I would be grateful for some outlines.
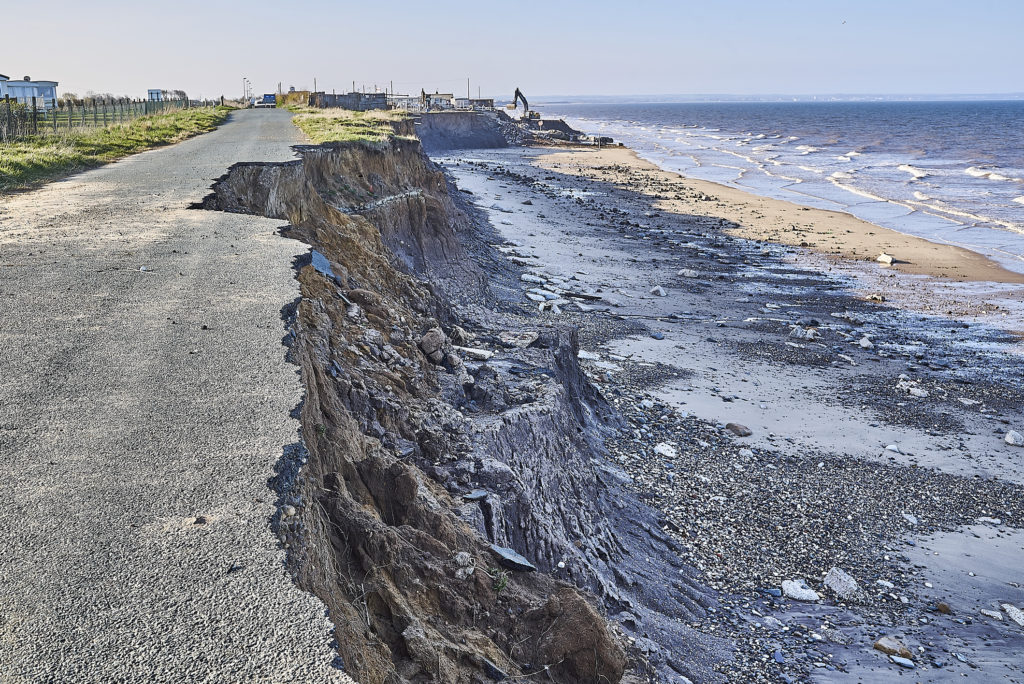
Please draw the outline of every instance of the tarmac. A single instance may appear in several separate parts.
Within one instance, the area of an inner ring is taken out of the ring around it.
[[[309,248],[276,234],[283,222],[252,216],[190,209],[234,162],[287,161],[301,136],[284,110],[238,111],[217,131],[48,184],[37,190],[0,199],[0,549],[0,682],[265,681],[281,682],[348,681],[333,665],[332,626],[321,601],[295,587],[284,566],[285,554],[270,527],[277,496],[270,481],[287,446],[298,441],[298,421],[291,415],[303,396],[297,367],[287,361],[281,310],[300,296],[291,263]]]

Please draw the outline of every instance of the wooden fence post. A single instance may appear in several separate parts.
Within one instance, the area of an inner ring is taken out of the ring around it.
[[[4,96],[6,116],[6,121],[4,131],[4,138],[6,139],[10,137],[11,121],[11,107],[9,94]]]
[[[32,112],[32,122],[33,134],[36,135],[38,134],[37,104],[36,96],[32,96],[31,100]]]
[[[55,135],[58,131],[57,124],[57,116],[59,111],[57,99],[53,98],[51,102],[52,106],[50,110],[52,113],[52,117],[53,131]]]

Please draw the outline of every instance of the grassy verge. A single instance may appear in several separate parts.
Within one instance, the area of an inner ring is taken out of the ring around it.
[[[30,137],[0,144],[0,192],[28,188],[72,172],[101,165],[131,154],[180,141],[214,129],[225,120],[232,107],[209,107],[183,110],[145,116],[123,124],[116,124],[103,128],[84,129]]]
[[[335,108],[319,109],[293,106],[287,108],[296,114],[293,121],[309,138],[315,144],[330,142],[348,142],[355,141],[379,143],[396,136],[392,124],[409,117],[406,113],[383,110],[376,110],[361,112]]]

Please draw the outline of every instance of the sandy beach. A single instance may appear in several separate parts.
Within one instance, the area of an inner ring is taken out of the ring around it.
[[[806,207],[780,200],[759,196],[720,184],[681,176],[664,170],[641,158],[630,148],[613,146],[599,149],[585,148],[543,156],[541,167],[562,173],[630,187],[656,200],[652,205],[656,209],[677,214],[719,218],[737,225],[725,228],[728,234],[753,240],[764,240],[808,249],[831,257],[878,264],[877,257],[884,252],[894,257],[892,264],[884,266],[901,272],[962,281],[1024,284],[1024,274],[1008,270],[992,260],[961,247],[940,244],[875,225],[845,213]]]

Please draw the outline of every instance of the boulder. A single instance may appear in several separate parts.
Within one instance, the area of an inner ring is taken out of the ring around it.
[[[782,582],[782,591],[785,596],[795,600],[809,602],[815,602],[820,600],[820,595],[808,586],[803,578],[802,579],[786,580]]]
[[[851,602],[856,602],[864,599],[864,594],[856,580],[842,569],[837,567],[832,567],[824,577],[823,584],[837,596],[840,600]]]
[[[654,453],[671,459],[676,457],[678,453],[677,449],[672,445],[666,442],[658,443],[654,448]]]
[[[1010,620],[1019,626],[1024,628],[1024,611],[1011,604],[1005,603],[1000,605],[1006,613]]]
[[[904,644],[894,637],[890,636],[883,636],[874,643],[874,648],[888,655],[901,657],[911,659],[913,655],[909,648]]]
[[[876,261],[883,264],[890,265],[894,262],[893,256],[883,252],[876,259]]]
[[[1013,446],[1024,447],[1024,435],[1014,430],[1009,430],[1004,438],[1006,443]]]
[[[747,427],[741,424],[735,423],[729,423],[724,427],[738,437],[746,437],[752,435],[752,431]]]
[[[418,344],[423,353],[434,363],[439,364],[443,361],[444,357],[443,347],[447,342],[447,337],[440,328],[436,327],[427,331],[421,338]]]

